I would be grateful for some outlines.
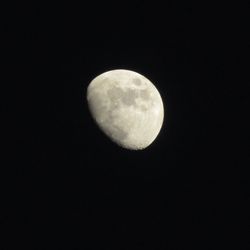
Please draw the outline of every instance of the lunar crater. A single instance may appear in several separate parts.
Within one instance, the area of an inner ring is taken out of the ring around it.
[[[140,86],[142,84],[140,79],[139,78],[135,78],[132,80],[133,82],[136,86]]]
[[[150,94],[148,90],[149,89],[142,89],[144,90],[140,90],[140,96],[143,100],[148,101],[150,98]]]

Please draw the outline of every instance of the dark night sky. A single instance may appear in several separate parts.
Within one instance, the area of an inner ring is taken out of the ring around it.
[[[0,245],[47,249],[50,239],[54,250],[60,247],[71,249],[222,249],[227,245],[236,249],[249,249],[248,233],[249,217],[249,164],[248,106],[249,100],[248,81],[244,72],[249,69],[247,31],[243,25],[246,21],[247,6],[230,6],[173,1],[158,5],[153,1],[135,1],[131,4],[125,1],[117,1],[114,5],[96,1],[78,6],[67,4],[33,6],[29,5],[3,7],[3,53],[2,58],[3,74],[2,89],[2,140],[4,147],[1,170],[3,179],[1,183],[2,211],[0,215],[0,224],[6,233],[13,236],[7,241],[0,241]],[[118,68],[134,70],[146,76],[155,84],[162,96],[165,108],[165,120],[161,131],[155,142],[145,150],[136,152],[119,148],[99,131],[89,114],[85,97],[88,84],[95,76],[108,70]]]

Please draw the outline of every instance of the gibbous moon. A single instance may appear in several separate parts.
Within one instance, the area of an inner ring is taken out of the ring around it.
[[[133,71],[120,69],[118,70],[111,70],[99,75],[91,81],[87,89],[87,99],[90,112],[98,127],[115,143],[124,148],[134,150],[143,149],[149,146],[155,139],[160,131],[163,123],[164,113],[164,109],[162,99],[156,87],[147,78],[140,74]]]

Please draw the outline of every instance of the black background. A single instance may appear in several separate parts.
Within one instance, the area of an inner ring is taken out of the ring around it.
[[[1,171],[1,209],[0,222],[4,232],[11,236],[9,240],[4,235],[1,244],[6,247],[21,246],[35,248],[102,249],[219,249],[230,246],[234,249],[249,249],[249,206],[249,164],[248,108],[249,100],[248,81],[244,72],[249,70],[247,32],[247,6],[224,5],[174,1],[159,2],[138,0],[133,2],[119,1],[111,3],[94,1],[80,5],[58,3],[57,5],[34,5],[4,6],[1,11],[3,19],[2,90],[2,141],[4,146]],[[161,131],[155,142],[143,151],[130,151],[118,147],[102,134],[93,122],[88,110],[86,100],[86,88],[94,77],[105,71],[120,68],[134,70],[146,76],[155,84],[162,96],[165,109],[165,120]]]

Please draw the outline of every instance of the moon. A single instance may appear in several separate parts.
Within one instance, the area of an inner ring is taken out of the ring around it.
[[[155,140],[161,129],[164,117],[164,109],[162,99],[158,91],[152,82],[142,75],[134,71],[122,69],[116,69],[100,74],[91,81],[87,89],[87,101],[90,112],[91,115],[98,126],[113,142],[126,149],[134,150],[138,150],[146,148]]]

